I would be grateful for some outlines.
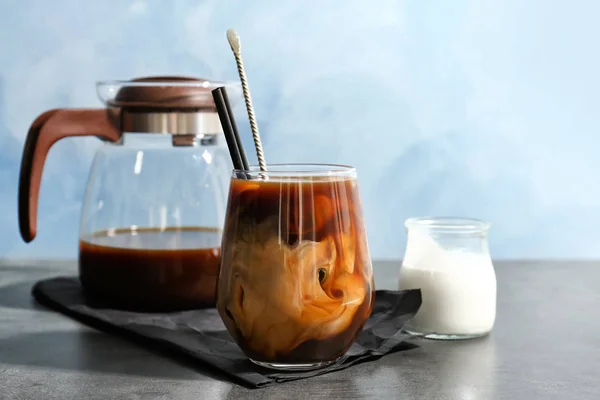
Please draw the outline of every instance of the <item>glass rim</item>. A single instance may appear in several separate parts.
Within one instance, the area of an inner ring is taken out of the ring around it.
[[[423,217],[415,217],[406,219],[405,226],[408,229],[414,228],[443,233],[469,234],[486,232],[491,228],[491,223],[480,219],[465,217],[440,217],[427,216]]]
[[[345,176],[354,175],[356,171],[355,167],[343,164],[321,163],[275,163],[266,165],[268,171],[262,172],[257,164],[250,166],[248,170],[238,169],[233,169],[234,176],[240,174],[249,174],[253,177],[296,177]]]

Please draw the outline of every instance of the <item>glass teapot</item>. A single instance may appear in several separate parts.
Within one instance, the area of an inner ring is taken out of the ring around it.
[[[85,296],[94,304],[120,309],[147,311],[171,311],[214,305],[217,276],[220,262],[220,245],[232,165],[210,90],[224,84],[201,79],[177,77],[151,77],[124,81],[98,82],[97,87],[98,95],[108,108],[100,109],[54,109],[41,114],[31,125],[24,148],[19,185],[19,226],[24,242],[31,242],[36,234],[37,202],[45,158],[52,144],[63,138],[73,136],[95,136],[106,142],[96,153],[88,179],[81,219],[79,250],[79,276]]]

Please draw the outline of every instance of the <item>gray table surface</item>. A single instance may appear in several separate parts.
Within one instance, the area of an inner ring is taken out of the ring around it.
[[[32,284],[41,278],[76,273],[75,262],[22,262],[0,261],[0,399],[281,399],[304,398],[350,399],[359,398],[395,399],[562,399],[600,399],[600,262],[495,262],[498,284],[498,311],[496,325],[491,335],[482,339],[457,342],[418,340],[419,348],[386,356],[379,360],[311,379],[251,390],[216,378],[200,367],[192,368],[126,341],[91,329],[35,304],[29,295]],[[377,287],[384,289],[395,289],[399,262],[378,262],[374,264]]]

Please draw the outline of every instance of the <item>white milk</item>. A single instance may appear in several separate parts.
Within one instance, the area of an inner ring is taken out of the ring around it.
[[[488,253],[467,252],[455,249],[443,249],[427,234],[411,233],[404,260],[400,272],[399,286],[401,290],[406,289],[420,288],[422,293],[422,304],[416,316],[407,324],[406,329],[416,333],[435,334],[435,336],[478,336],[486,334],[492,330],[496,314],[496,279],[494,269]]]

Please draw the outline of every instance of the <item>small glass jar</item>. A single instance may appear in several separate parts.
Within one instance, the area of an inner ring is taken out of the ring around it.
[[[422,217],[409,219],[404,223],[407,230],[407,244],[405,254],[400,271],[399,286],[401,290],[420,288],[422,295],[422,305],[414,318],[405,325],[405,330],[410,333],[424,336],[431,339],[466,339],[484,336],[492,330],[496,314],[496,276],[489,252],[487,237],[490,224],[476,219]]]

